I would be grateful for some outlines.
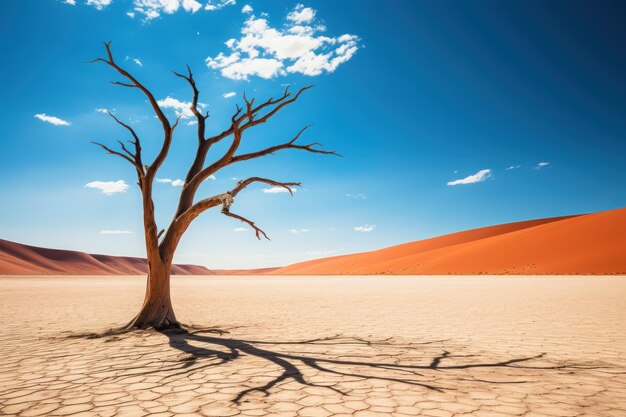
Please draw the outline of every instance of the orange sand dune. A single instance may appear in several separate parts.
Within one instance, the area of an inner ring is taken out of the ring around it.
[[[552,218],[513,223],[476,229],[405,244],[370,252],[314,260],[291,265],[270,273],[275,274],[423,274],[626,274],[626,208],[591,214]]]
[[[147,273],[147,261],[143,258],[102,255],[94,255],[76,251],[49,249],[20,244],[0,239],[0,274],[13,275],[33,275],[38,274],[53,275],[119,275],[142,274]],[[202,266],[190,265],[173,265],[172,273],[178,275],[205,275],[214,273]]]

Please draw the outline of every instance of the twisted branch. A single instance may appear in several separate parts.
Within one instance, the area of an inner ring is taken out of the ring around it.
[[[157,102],[153,94],[131,74],[122,68],[116,63],[111,50],[111,41],[104,43],[107,54],[107,58],[97,58],[89,62],[92,63],[99,62],[103,62],[116,70],[121,75],[131,82],[129,83],[115,81],[111,83],[126,87],[137,88],[142,91],[147,98],[162,125],[164,133],[163,143],[160,151],[154,161],[147,169],[146,176],[152,181],[156,173],[168,154],[172,139],[173,130],[178,123],[178,121],[172,126]]]

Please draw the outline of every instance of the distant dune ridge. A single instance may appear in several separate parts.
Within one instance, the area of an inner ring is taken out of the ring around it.
[[[319,274],[469,274],[626,274],[626,208],[584,215],[551,218],[512,223],[470,230],[404,244],[370,252],[314,260],[290,265],[272,272],[272,274],[314,275]]]
[[[399,245],[370,252],[324,258],[299,263],[280,268],[266,268],[234,270],[210,270],[202,266],[188,265],[175,265],[172,273],[177,275],[208,275],[213,274],[236,275],[273,274],[296,275],[343,275],[376,274],[409,275],[415,274],[434,275],[459,274],[467,275],[486,274],[571,274],[626,275],[626,208],[597,213],[532,220],[485,227]],[[34,274],[118,275],[143,274],[147,272],[146,260],[141,258],[94,255],[74,251],[47,249],[24,245],[0,239],[0,274]]]
[[[147,273],[147,262],[145,258],[127,257],[89,254],[81,252],[65,250],[48,249],[20,244],[0,239],[0,274],[29,275],[130,275]],[[202,266],[190,265],[173,265],[171,274],[180,275],[205,275],[214,273]]]

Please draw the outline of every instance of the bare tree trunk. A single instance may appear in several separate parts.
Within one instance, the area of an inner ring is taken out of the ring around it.
[[[173,329],[180,329],[181,327],[177,320],[172,306],[170,292],[170,282],[171,262],[164,262],[160,259],[149,260],[149,271],[147,279],[147,285],[143,304],[140,311],[126,327],[128,329],[136,328],[139,329],[154,328],[158,330]]]
[[[147,285],[143,304],[140,311],[125,328],[130,329],[141,329],[154,328],[158,330],[173,329],[181,329],[180,325],[176,318],[172,305],[170,291],[170,277],[174,251],[176,243],[161,247],[158,242],[159,237],[154,216],[154,205],[152,199],[151,181],[142,184],[144,223],[148,269]]]

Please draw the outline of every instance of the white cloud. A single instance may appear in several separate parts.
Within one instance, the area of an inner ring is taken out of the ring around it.
[[[357,52],[359,39],[356,35],[346,34],[336,37],[330,37],[316,34],[326,30],[325,26],[315,24],[316,11],[299,4],[287,15],[287,22],[283,29],[272,28],[267,20],[252,15],[245,21],[241,31],[242,36],[238,39],[230,39],[224,43],[230,51],[227,55],[221,52],[214,57],[208,57],[205,62],[209,68],[219,70],[224,77],[237,80],[247,80],[252,76],[268,79],[293,73],[299,73],[311,76],[334,72],[338,66],[350,59]]]
[[[277,187],[266,188],[262,190],[264,194],[265,193],[271,194],[280,193],[287,193],[289,192],[286,188],[277,186]],[[292,188],[291,187],[292,192],[296,192],[297,190],[298,189]]]
[[[506,167],[505,170],[512,170],[521,168],[521,165],[513,165]]]
[[[132,231],[124,230],[103,230],[98,233],[103,234],[112,235],[123,234],[130,234],[134,233]]]
[[[209,0],[209,1],[205,6],[205,10],[213,11],[214,10],[218,10],[224,7],[236,4],[236,0],[221,0],[219,1],[215,4],[213,4],[211,0]]]
[[[230,98],[235,96],[237,94],[234,92],[227,92],[229,93],[224,93],[223,96],[225,98]]]
[[[87,188],[93,188],[101,190],[103,194],[107,195],[111,195],[115,193],[125,193],[129,187],[124,180],[120,180],[116,181],[96,181],[88,183],[84,186]]]
[[[98,10],[103,10],[103,9],[111,4],[112,0],[87,0],[85,4],[90,5],[94,7]]]
[[[110,113],[114,114],[116,111],[116,109],[114,108],[110,109],[106,108],[95,108],[94,110],[97,112],[106,114],[110,112]]]
[[[192,102],[184,102],[174,98],[168,96],[164,99],[157,100],[158,105],[164,108],[170,108],[175,110],[175,114],[183,119],[195,117],[193,113],[190,108]],[[198,107],[203,108],[207,105],[203,103],[198,103]]]
[[[372,231],[377,227],[374,225],[365,224],[365,225],[354,227],[354,231],[361,232],[370,232]]]
[[[549,166],[551,164],[548,162],[540,162],[534,167],[534,169],[538,170],[545,167]]]
[[[197,120],[192,120],[188,122],[185,124],[188,126],[196,125],[198,124]]]
[[[365,194],[359,193],[357,194],[346,194],[346,197],[354,199],[367,199],[367,197]]]
[[[244,13],[251,13],[253,12],[253,8],[249,5],[247,4],[242,8],[241,12]]]
[[[251,230],[243,227],[238,227],[232,230],[235,232],[247,232]]]
[[[49,116],[44,113],[40,113],[42,114],[36,114],[34,117],[42,121],[52,124],[56,126],[62,125],[63,126],[67,126],[71,124],[71,123],[61,119],[53,116]]]
[[[447,183],[448,186],[462,185],[476,183],[484,181],[489,178],[492,177],[492,173],[491,169],[483,169],[472,175],[466,177],[462,179],[458,179]]]
[[[135,64],[140,65],[138,66],[143,66],[142,62],[139,59],[135,58],[133,60]]]
[[[315,18],[316,12],[315,10],[309,7],[305,7],[301,4],[297,4],[292,12],[287,15],[287,19],[298,24],[303,23],[307,23],[311,22]]]
[[[293,234],[307,233],[310,232],[310,229],[303,228],[301,229],[290,229],[289,232]]]
[[[128,12],[125,14],[131,18],[134,18],[135,17],[135,13],[133,12]]]
[[[181,9],[192,14],[197,12],[203,8],[201,3],[196,0],[133,0],[134,10],[132,13],[136,12],[143,15],[145,21],[149,21],[161,17],[162,14],[169,15],[173,14]],[[235,0],[221,0],[214,4],[210,1],[204,6],[204,10],[211,11],[220,9],[227,6],[236,4]]]
[[[162,183],[169,184],[174,187],[182,186],[184,185],[184,181],[180,179],[176,179],[174,180],[167,178],[156,178],[157,183]]]
[[[182,6],[184,10],[188,12],[195,13],[199,10],[201,9],[202,5],[198,2],[195,0],[182,0]]]
[[[211,180],[216,180],[216,179],[215,175],[211,175],[207,178]]]
[[[76,4],[75,0],[66,0],[64,3],[74,6]]]

